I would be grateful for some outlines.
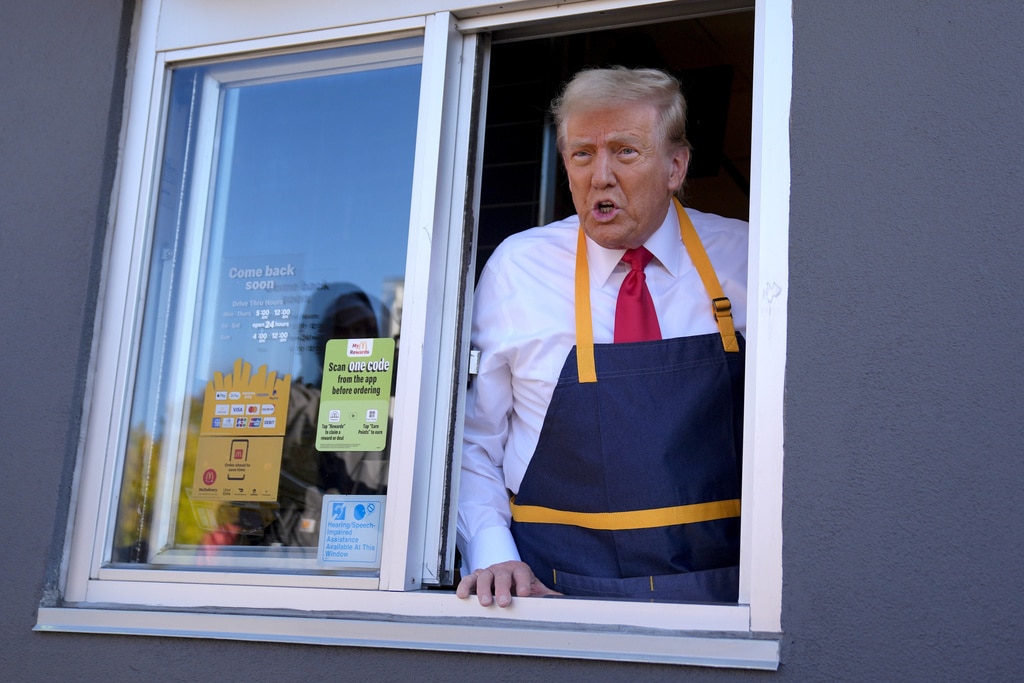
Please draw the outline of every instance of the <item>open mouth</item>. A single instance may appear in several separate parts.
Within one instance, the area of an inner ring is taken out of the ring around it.
[[[614,203],[610,201],[603,201],[598,203],[596,208],[598,213],[603,214],[611,214],[616,208]]]

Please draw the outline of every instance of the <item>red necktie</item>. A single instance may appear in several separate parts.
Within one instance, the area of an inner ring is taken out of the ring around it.
[[[615,312],[614,343],[656,340],[661,339],[661,333],[654,304],[646,282],[644,269],[654,256],[645,247],[627,250],[621,259],[632,267],[620,287]]]

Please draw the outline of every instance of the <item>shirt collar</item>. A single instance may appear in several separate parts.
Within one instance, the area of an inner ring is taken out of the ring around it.
[[[674,277],[680,272],[683,249],[680,234],[679,224],[674,202],[671,202],[664,222],[643,245],[654,255],[656,260]],[[592,284],[600,288],[605,284],[620,261],[625,249],[605,249],[588,237],[586,238],[588,263]]]

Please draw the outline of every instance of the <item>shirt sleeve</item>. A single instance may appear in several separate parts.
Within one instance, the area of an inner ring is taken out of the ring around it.
[[[502,340],[507,338],[508,313],[502,294],[508,290],[500,285],[500,278],[488,265],[482,276],[476,292],[473,321],[473,345],[480,353],[478,374],[473,378],[467,397],[457,523],[458,543],[463,555],[464,568],[470,571],[503,561],[520,559],[509,529],[511,517],[503,467],[513,403],[512,375],[509,360],[502,348]]]

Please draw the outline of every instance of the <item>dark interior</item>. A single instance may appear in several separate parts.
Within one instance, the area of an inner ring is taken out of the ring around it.
[[[565,217],[574,212],[563,169],[557,155],[548,107],[563,83],[584,66],[662,67],[681,80],[688,103],[688,136],[694,149],[684,193],[689,207],[747,220],[749,206],[751,105],[754,12],[744,11],[530,39],[496,33],[492,47],[487,106],[478,243],[477,274],[496,245],[509,234]]]

